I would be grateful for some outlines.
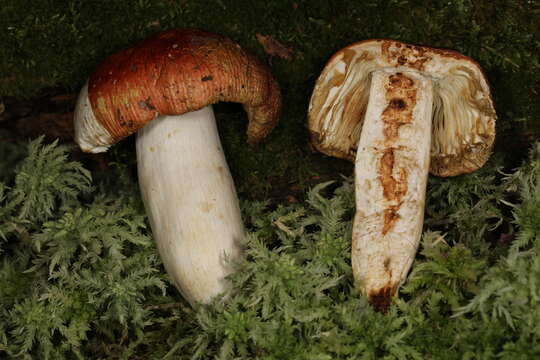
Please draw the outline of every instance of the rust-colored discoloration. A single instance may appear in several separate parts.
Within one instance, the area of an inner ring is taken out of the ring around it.
[[[395,142],[399,137],[399,129],[400,127],[413,121],[413,111],[416,104],[416,97],[417,91],[414,80],[400,72],[389,76],[388,82],[385,86],[386,91],[385,96],[388,103],[387,107],[382,111],[382,120],[384,124],[383,133],[385,140],[385,148],[379,162],[379,179],[382,186],[384,199],[390,203],[384,211],[384,220],[382,234],[385,235],[392,229],[399,218],[399,210],[403,197],[407,193],[408,187],[407,182],[408,178],[408,174],[405,168],[395,169]]]
[[[381,52],[386,56],[388,60],[403,65],[422,70],[424,64],[432,60],[436,56],[454,59],[460,61],[465,61],[470,62],[479,68],[481,67],[475,60],[456,51],[455,50],[435,48],[427,46],[421,46],[404,43],[398,41],[385,39],[375,39],[371,40],[366,40],[352,44],[349,47],[361,45],[359,44],[376,41],[381,43]],[[396,58],[392,58],[392,54]]]
[[[155,35],[126,50],[121,51],[107,58],[98,68],[89,79],[89,99],[96,119],[102,124],[116,141],[135,132],[158,115],[177,115],[196,110],[219,101],[229,101],[242,103],[249,119],[247,134],[249,143],[256,143],[266,136],[277,124],[281,106],[281,96],[278,84],[265,66],[254,57],[246,53],[238,44],[223,36],[193,29],[173,29]]]
[[[357,51],[350,49],[344,49],[343,51],[343,55],[342,60],[346,65],[348,68],[352,63],[353,62],[352,60],[358,55]],[[361,56],[362,57],[364,54],[361,55]]]
[[[399,177],[396,179],[394,175],[395,156],[393,148],[386,148],[379,162],[379,177],[383,190],[383,194],[384,198],[390,201],[394,201],[399,202],[406,193],[407,191],[407,173],[405,169],[399,169]]]
[[[394,141],[398,136],[399,127],[403,125],[411,122],[413,117],[412,112],[416,103],[416,95],[417,91],[413,80],[402,73],[397,73],[389,76],[389,83],[385,86],[386,90],[386,98],[389,103],[382,114],[382,120],[385,124],[384,129],[384,135],[387,141]]]
[[[393,227],[395,223],[399,218],[398,210],[399,210],[401,204],[397,204],[399,205],[391,205],[384,210],[384,220],[382,232],[382,235],[386,235]]]
[[[422,71],[426,63],[432,60],[434,51],[435,49],[396,42],[394,41],[384,41],[381,45],[381,50],[382,54],[388,62],[397,66],[404,66]]]
[[[387,272],[391,273],[390,266],[391,262],[391,258],[389,257],[387,258],[386,258],[383,264],[384,267]]]
[[[392,298],[395,294],[397,289],[397,284],[390,284],[378,290],[370,292],[368,295],[369,300],[375,310],[384,313],[388,311],[392,302]]]

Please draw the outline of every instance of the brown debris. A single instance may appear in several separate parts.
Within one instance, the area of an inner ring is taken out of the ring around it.
[[[270,35],[263,35],[257,32],[256,37],[258,41],[263,47],[264,51],[271,57],[277,57],[286,60],[292,60],[293,52],[292,48],[285,46],[276,40]]]

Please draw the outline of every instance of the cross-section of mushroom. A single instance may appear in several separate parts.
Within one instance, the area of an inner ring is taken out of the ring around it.
[[[337,52],[329,61],[317,81],[309,104],[308,125],[313,147],[328,155],[355,161],[356,214],[353,227],[352,258],[353,273],[363,292],[378,309],[383,310],[389,307],[392,298],[405,279],[414,259],[422,231],[426,185],[428,172],[440,176],[452,176],[471,172],[482,166],[488,159],[494,142],[496,116],[487,82],[479,65],[473,60],[454,51],[415,46],[395,41],[378,39],[355,43]]]
[[[139,130],[137,141],[138,174],[142,196],[160,254],[167,271],[182,294],[191,303],[206,302],[228,287],[224,278],[232,271],[226,262],[226,257],[233,259],[240,254],[239,243],[244,234],[236,192],[220,142],[211,105],[219,101],[230,101],[242,103],[249,119],[247,134],[249,143],[256,143],[266,136],[277,123],[282,102],[278,84],[265,66],[228,38],[199,30],[187,29],[176,29],[157,34],[126,50],[121,51],[107,58],[91,76],[81,91],[75,113],[75,140],[85,152],[102,152],[121,139]]]

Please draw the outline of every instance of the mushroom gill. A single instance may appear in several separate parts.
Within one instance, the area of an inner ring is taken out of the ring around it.
[[[316,118],[310,118],[310,127],[312,145],[318,150],[328,155],[334,156],[352,161],[355,159],[357,142],[360,136],[363,121],[369,98],[369,90],[371,82],[371,71],[377,67],[373,62],[369,61],[371,57],[369,51],[359,52],[351,51],[345,51],[341,59],[337,60],[336,66],[331,68],[320,76],[328,78],[328,82],[322,82],[313,90],[319,96],[313,96],[309,112],[318,114]]]
[[[495,115],[489,99],[484,95],[480,82],[471,70],[465,67],[455,67],[449,70],[448,75],[440,79],[434,79],[433,128],[432,133],[430,173],[440,176],[451,176],[471,172],[482,166],[488,159],[494,137],[491,132],[494,125],[490,123]]]

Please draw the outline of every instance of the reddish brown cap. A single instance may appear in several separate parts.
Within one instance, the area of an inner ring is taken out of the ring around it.
[[[494,142],[496,114],[493,105],[488,84],[480,67],[474,60],[455,51],[416,46],[392,40],[374,39],[352,44],[334,54],[328,62],[317,81],[309,104],[308,123],[313,147],[325,154],[354,161],[369,97],[371,72],[383,68],[394,68],[406,71],[416,71],[433,80],[434,84],[434,94],[430,172],[435,175],[448,176],[471,172],[482,166],[488,160]]]
[[[148,122],[160,115],[178,115],[199,109],[220,101],[242,102],[250,123],[247,130],[248,142],[256,143],[266,136],[277,124],[281,106],[281,96],[278,84],[266,67],[254,57],[246,53],[238,44],[223,36],[199,30],[189,29],[173,29],[152,36],[130,48],[119,52],[106,59],[91,76],[86,87],[81,92],[75,115],[76,140],[84,150],[95,152],[104,151],[107,147],[138,130]]]

